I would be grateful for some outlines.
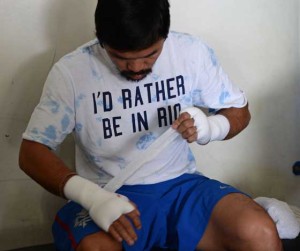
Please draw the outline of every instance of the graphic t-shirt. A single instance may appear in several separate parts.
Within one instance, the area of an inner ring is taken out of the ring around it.
[[[165,42],[161,54],[154,65],[151,73],[141,81],[136,82],[127,80],[121,76],[104,49],[100,45],[98,40],[94,40],[80,47],[76,50],[60,59],[53,67],[47,78],[40,101],[33,113],[27,128],[23,135],[24,139],[35,141],[54,149],[63,141],[68,134],[73,133],[76,144],[76,170],[78,174],[99,184],[104,185],[130,162],[142,153],[154,141],[171,126],[172,122],[179,116],[180,111],[188,107],[195,106],[216,110],[231,107],[244,107],[247,102],[243,92],[231,82],[218,62],[212,49],[196,37],[181,33],[171,32]],[[188,143],[179,136],[167,148],[160,152],[156,158],[146,163],[132,176],[127,180],[125,184],[148,184],[160,182],[177,177],[184,173],[192,173],[196,171],[195,159]]]

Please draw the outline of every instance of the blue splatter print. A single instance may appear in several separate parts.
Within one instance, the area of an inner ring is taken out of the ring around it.
[[[83,100],[87,97],[83,94],[81,94],[76,98],[75,103],[76,108],[79,108],[82,101]]]
[[[48,139],[55,140],[56,140],[57,137],[56,132],[56,128],[52,125],[48,126],[45,130],[46,131],[41,134],[45,135]]]
[[[208,111],[209,114],[215,114],[217,111],[217,109],[209,108]]]
[[[100,139],[97,140],[97,144],[100,148],[102,145],[102,140]]]
[[[204,102],[203,102],[201,97],[202,93],[203,92],[199,89],[195,89],[195,91],[194,89],[191,95],[192,95],[193,104],[197,106],[203,106],[204,104]]]
[[[70,114],[73,114],[73,111],[70,107],[66,106],[65,109],[66,112]]]
[[[67,130],[70,123],[70,120],[67,114],[66,113],[61,121],[62,129],[63,133],[64,132]]]
[[[120,169],[124,169],[126,167],[126,163],[124,158],[118,157],[117,156],[115,160],[118,162],[118,165]]]
[[[99,76],[97,71],[93,68],[90,70],[92,70],[92,74],[94,78],[99,79],[100,79],[100,76]]]
[[[91,47],[87,46],[88,47],[83,47],[82,50],[83,53],[88,53],[86,54],[92,55],[92,52]]]
[[[39,133],[39,132],[37,128],[33,128],[31,131],[32,134],[34,134],[38,135]]]
[[[83,127],[84,126],[80,123],[76,123],[75,128],[76,132],[81,132]]]
[[[101,163],[102,162],[102,158],[98,156],[90,155],[92,154],[87,154],[87,158],[90,163]]]
[[[98,80],[102,78],[101,77],[98,72],[95,68],[95,66],[93,62],[93,57],[94,51],[93,53],[92,47],[88,46],[82,49],[83,54],[84,53],[87,53],[89,56],[89,63],[91,71],[91,73],[94,79]]]
[[[95,119],[99,122],[102,122],[102,117],[100,117],[102,116],[98,117]]]
[[[151,72],[151,76],[154,81],[158,80],[160,76],[158,74],[152,73]]]
[[[191,106],[192,104],[192,100],[191,93],[190,93],[186,95],[185,95],[180,98],[180,103],[187,106]]]
[[[117,100],[118,103],[123,104],[123,99],[120,95]]]
[[[195,161],[195,158],[193,152],[192,153],[191,149],[189,149],[188,154],[188,161],[193,162]]]
[[[172,31],[172,33],[176,35],[179,39],[183,39],[184,41],[189,43],[192,44],[199,39],[196,38],[191,36],[186,33],[180,33]]]
[[[219,98],[219,102],[222,106],[223,104],[224,106],[226,99],[230,97],[230,93],[227,91],[225,91],[225,87],[223,83],[222,85],[222,91]]]
[[[150,133],[148,133],[142,136],[138,141],[136,145],[137,149],[142,150],[146,149],[156,138],[151,131]]]
[[[44,145],[49,145],[50,141],[44,138],[42,138],[41,141]]]
[[[103,107],[103,100],[99,100],[96,104],[101,107]]]
[[[210,56],[213,66],[217,66],[218,64],[218,62],[215,54],[213,49],[207,46],[208,51],[210,55]]]
[[[50,107],[51,112],[55,114],[59,112],[59,108],[60,106],[58,102],[51,100],[47,100],[44,104],[48,107]]]

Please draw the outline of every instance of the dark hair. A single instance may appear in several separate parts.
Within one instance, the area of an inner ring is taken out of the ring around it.
[[[96,35],[101,44],[106,44],[115,49],[126,51],[133,51],[147,48],[152,45],[160,39],[167,38],[170,26],[170,21],[169,4],[168,0],[98,0],[98,2],[95,13]]]

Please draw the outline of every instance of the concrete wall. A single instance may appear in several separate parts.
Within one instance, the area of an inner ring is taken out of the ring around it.
[[[239,187],[252,195],[262,195],[275,197],[300,205],[300,178],[293,175],[291,171],[293,163],[300,158],[300,132],[299,128],[300,116],[299,96],[300,92],[299,63],[299,1],[273,1],[269,0],[255,1],[237,1],[233,0],[225,1],[212,0],[200,1],[195,0],[184,2],[173,1],[174,13],[177,17],[173,23],[177,28],[201,35],[215,50],[222,64],[233,80],[246,91],[249,100],[252,117],[251,123],[247,130],[229,142],[213,143],[203,147],[194,146],[201,170],[206,174]],[[198,12],[194,11],[193,6],[197,5]]]
[[[226,142],[215,142],[205,146],[192,145],[199,164],[199,169],[207,175],[232,184],[255,196],[261,195],[285,200],[292,204],[300,206],[300,178],[292,174],[292,166],[295,161],[300,160],[300,99],[299,56],[300,25],[299,21],[300,7],[299,0],[187,0],[183,1],[171,0],[172,29],[188,32],[201,36],[216,52],[221,63],[232,79],[247,93],[252,114],[252,120],[250,126],[236,138]],[[31,113],[39,99],[44,81],[50,68],[61,56],[94,37],[93,16],[96,0],[83,1],[77,0],[0,0],[0,108],[0,202],[0,251],[19,247],[51,242],[51,224],[56,210],[63,204],[62,200],[48,193],[18,169],[18,153],[22,134],[28,122]],[[69,165],[73,166],[73,141],[69,137],[60,150],[60,154]]]
[[[0,7],[0,101],[0,134],[0,192],[0,250],[6,250],[19,247],[52,242],[51,225],[56,211],[64,201],[50,194],[34,182],[18,168],[18,150],[21,140],[21,135],[25,128],[32,112],[39,99],[45,79],[51,66],[63,55],[94,37],[93,13],[97,1],[65,0],[0,0]],[[70,137],[62,148],[61,153],[68,164],[73,165],[72,150]]]

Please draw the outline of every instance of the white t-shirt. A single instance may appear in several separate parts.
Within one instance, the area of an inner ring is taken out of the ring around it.
[[[217,60],[213,51],[198,38],[187,34],[171,32],[166,40],[161,54],[153,67],[152,72],[144,79],[138,82],[129,81],[122,77],[98,41],[94,40],[86,44],[59,60],[49,73],[40,102],[35,109],[25,132],[22,138],[42,143],[54,150],[65,138],[70,132],[74,134],[76,145],[76,170],[78,174],[101,185],[105,184],[131,161],[140,154],[156,139],[171,126],[172,122],[179,116],[179,112],[188,107],[195,106],[216,109],[231,107],[244,107],[247,102],[243,92],[232,83],[224,72]],[[125,184],[148,184],[160,182],[177,177],[184,173],[192,173],[196,171],[195,159],[187,142],[179,137],[173,142],[154,159],[142,166]],[[158,166],[160,167],[158,172],[152,172]]]

